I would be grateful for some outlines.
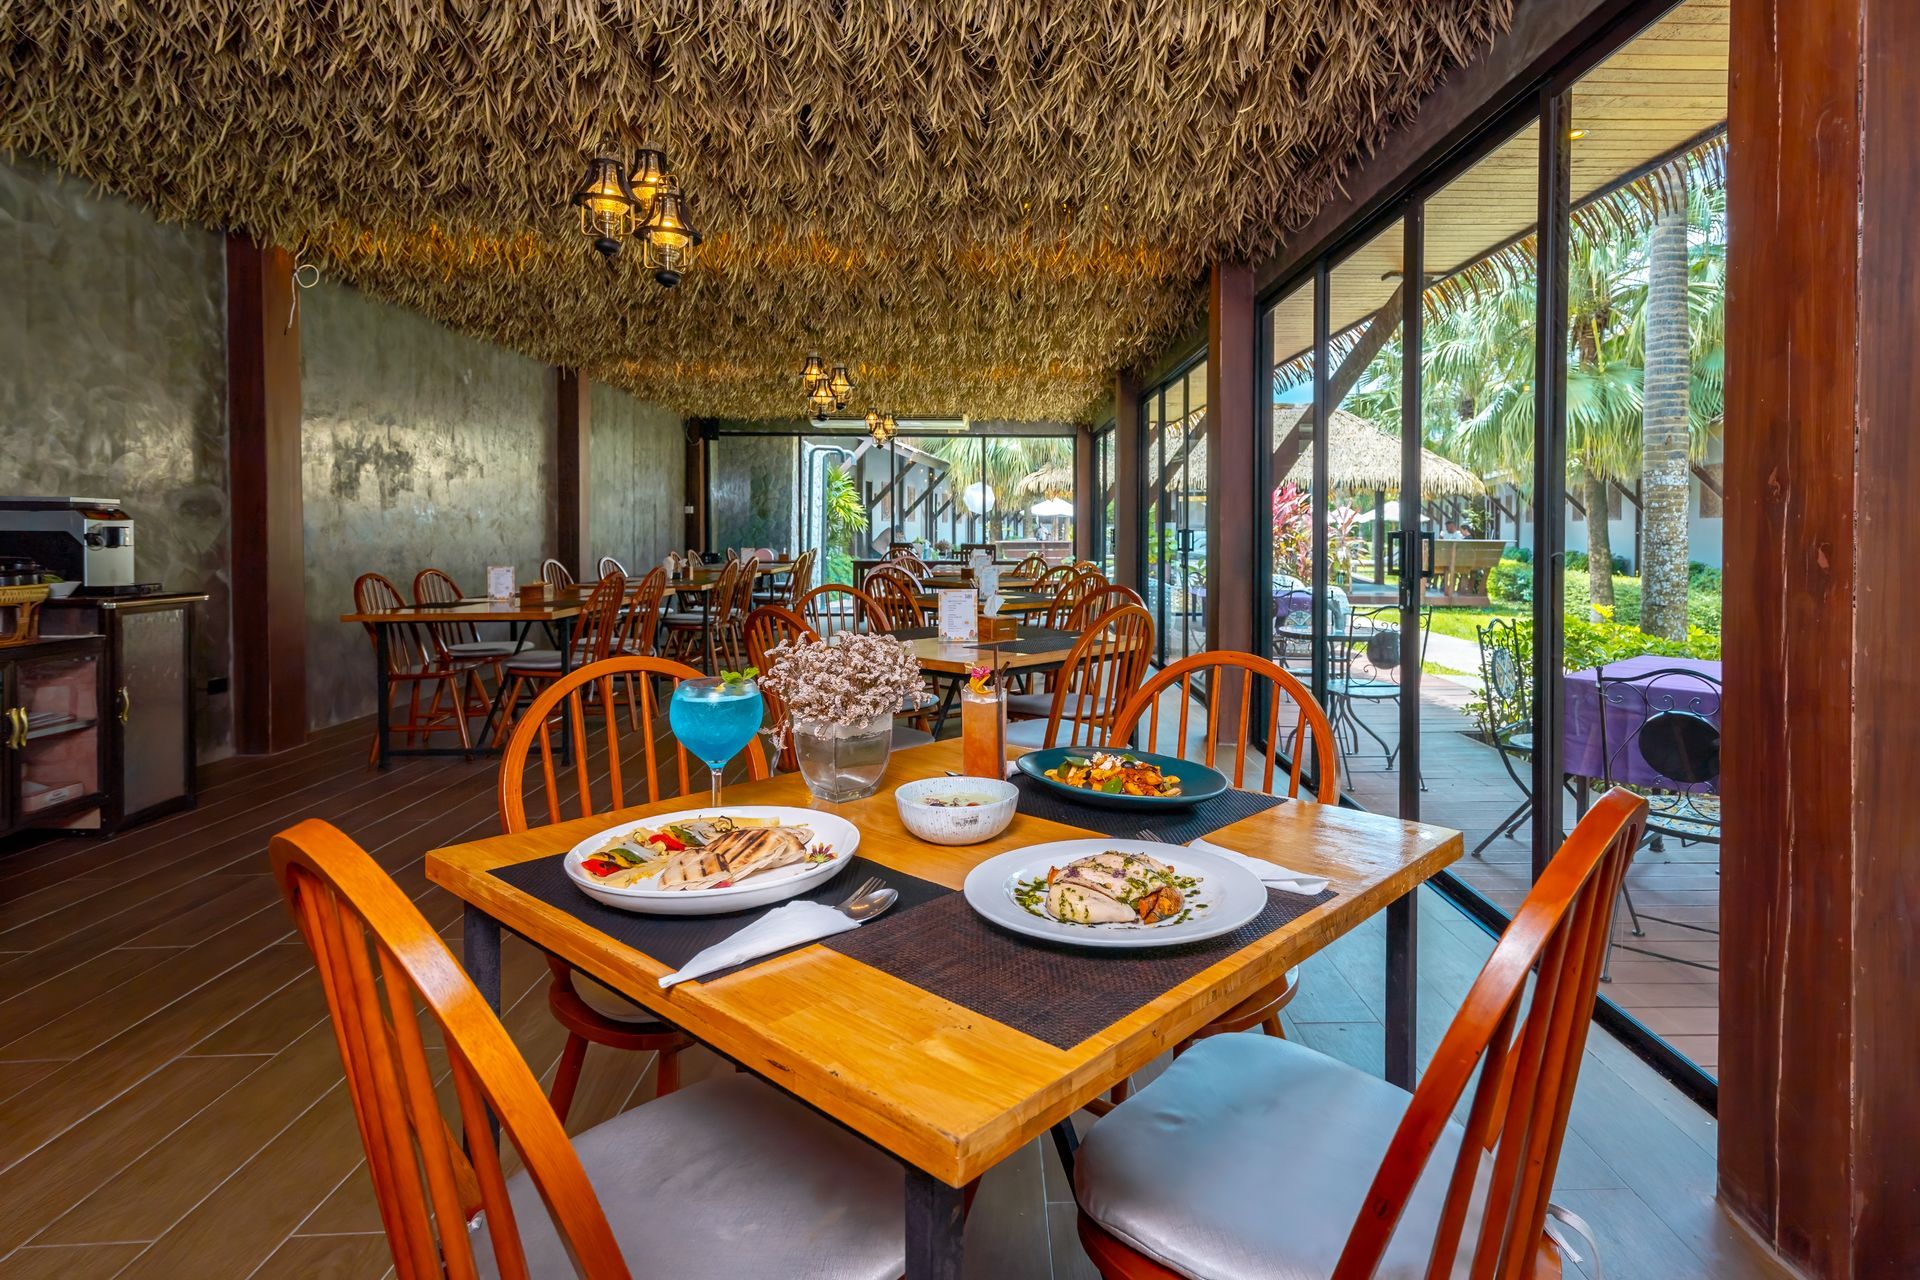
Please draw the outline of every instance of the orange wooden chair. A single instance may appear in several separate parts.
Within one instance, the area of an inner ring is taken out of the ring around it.
[[[1019,720],[1008,728],[1009,744],[1043,748],[1062,745],[1061,732],[1066,729],[1065,746],[1106,746],[1117,716],[1127,706],[1144,679],[1153,652],[1155,629],[1151,614],[1143,607],[1131,606],[1110,610],[1088,627],[1054,677],[1051,693],[1008,695],[1008,712],[1031,712],[1042,701],[1045,705],[1038,717]]]
[[[1614,902],[1647,818],[1644,799],[1615,788],[1588,812],[1530,891],[1475,981],[1411,1096],[1376,1077],[1295,1043],[1254,1036],[1219,1036],[1179,1058],[1132,1102],[1116,1108],[1092,1130],[1075,1160],[1079,1235],[1105,1280],[1294,1275],[1360,1280],[1379,1275],[1521,1280],[1561,1275],[1559,1249],[1543,1228],[1593,1008]],[[1452,1118],[1477,1069],[1478,1080],[1464,1124]]]
[[[655,679],[666,681],[666,698],[683,678],[700,678],[701,673],[683,664],[652,657],[618,656],[575,670],[542,690],[504,745],[496,797],[502,833],[511,834],[528,829],[526,763],[536,742],[539,748],[538,784],[548,823],[609,812],[634,804],[662,799],[660,741],[656,718],[663,701],[654,691]],[[547,957],[554,977],[549,991],[549,1007],[569,1034],[552,1086],[552,1108],[565,1121],[590,1043],[631,1051],[658,1053],[657,1093],[668,1094],[678,1086],[677,1054],[692,1043],[685,1036],[599,983],[576,984],[572,967],[557,957]],[[637,736],[642,754],[641,786],[629,787],[633,772],[621,743],[612,692],[620,680],[640,689]],[[566,814],[550,722],[557,714],[565,717],[574,743],[576,813]],[[669,780],[678,786],[664,794],[691,795],[687,754],[675,742]],[[593,697],[606,731],[604,743],[591,753],[584,747],[589,722],[585,699]],[[747,749],[749,775],[757,781],[770,775],[757,739]],[[596,802],[593,770],[596,759],[605,761],[607,804]]]
[[[540,571],[543,582],[554,587],[562,587],[572,585],[574,581],[573,573],[561,562],[551,557],[543,561]]]
[[[1078,576],[1072,565],[1066,564],[1044,570],[1034,582],[1031,589],[1035,594],[1045,595],[1054,593]]]
[[[620,1114],[570,1140],[530,1068],[499,1019],[417,907],[364,850],[330,824],[310,819],[272,837],[272,871],[312,955],[322,984],[385,1233],[400,1278],[582,1276],[592,1280],[626,1280],[635,1273],[686,1278],[814,1274],[893,1280],[905,1265],[899,1166],[864,1142],[749,1076],[730,1072]],[[524,1169],[507,1177],[489,1124],[490,1114],[521,1157]],[[435,1034],[446,1052],[444,1069],[428,1053]],[[451,1075],[446,1112],[436,1090]]]
[[[1323,805],[1338,802],[1338,756],[1336,739],[1324,710],[1299,678],[1267,659],[1243,653],[1206,651],[1178,661],[1151,676],[1115,715],[1108,744],[1117,747],[1133,743],[1145,719],[1144,749],[1191,759],[1196,754],[1208,767],[1219,767],[1219,753],[1223,743],[1235,758],[1229,779],[1235,788],[1248,788],[1247,764],[1257,749],[1254,730],[1259,728],[1268,747],[1256,789],[1275,795],[1283,713],[1289,717],[1284,739],[1295,747],[1287,772],[1277,776],[1285,795],[1298,799],[1304,786]],[[1285,1038],[1279,1014],[1298,992],[1298,971],[1293,969],[1279,983],[1254,994],[1200,1030],[1175,1052],[1198,1039],[1260,1027],[1269,1036]],[[1178,713],[1170,735],[1161,734],[1162,695],[1177,686]],[[1193,688],[1196,675],[1204,677],[1206,728],[1199,734],[1189,718],[1198,701]],[[1265,724],[1257,725],[1253,717],[1253,690],[1265,683]],[[1315,764],[1311,774],[1304,768],[1310,751]]]
[[[746,616],[754,607],[753,597],[756,583],[762,573],[760,561],[756,558],[744,561],[734,583],[734,589],[721,616],[715,619],[715,636],[720,646],[726,667],[737,670],[745,666],[743,636],[743,627]]]
[[[390,685],[405,685],[409,692],[407,719],[389,725],[392,733],[404,733],[409,744],[436,732],[456,732],[464,749],[472,746],[468,715],[472,710],[484,715],[489,699],[477,673],[483,667],[491,667],[495,659],[484,657],[457,657],[439,652],[427,628],[416,624],[387,626],[387,677]],[[404,608],[407,603],[392,582],[380,573],[364,573],[354,583],[355,610],[364,613]],[[422,685],[433,685],[432,697],[423,711],[420,697]],[[370,642],[378,649],[379,636],[374,624],[364,624]],[[378,757],[377,736],[369,751],[370,762]]]
[[[474,622],[426,624],[425,629],[441,659],[474,660],[476,679],[467,692],[468,715],[487,716],[492,709],[484,677],[490,674],[496,683],[502,678],[501,661],[518,651],[519,646],[511,640],[482,640]],[[455,604],[464,597],[459,585],[445,572],[435,567],[420,570],[413,580],[413,597],[416,604]]]
[[[808,549],[802,553],[796,561],[789,578],[785,606],[798,613],[798,603],[813,586],[813,575],[817,554],[814,549]]]
[[[883,566],[867,574],[863,588],[869,600],[869,624],[875,630],[892,631],[907,627],[926,626],[926,616],[917,599],[915,589],[903,573],[896,570],[890,572]]]
[[[1051,628],[1063,630],[1074,629],[1074,623],[1080,612],[1082,603],[1094,589],[1096,584],[1086,575],[1075,575],[1060,583],[1053,591],[1053,603],[1047,614],[1046,625]]]
[[[1047,572],[1048,566],[1045,557],[1037,552],[1032,552],[1015,565],[1008,576],[1015,579],[1036,578]]]
[[[570,664],[579,667],[608,657],[621,630],[620,609],[626,596],[625,579],[617,574],[609,574],[597,582],[581,611]],[[508,691],[502,701],[500,733],[505,736],[512,727],[520,697],[529,691],[560,678],[562,672],[561,653],[555,650],[526,651],[510,659],[503,669]]]
[[[818,634],[800,614],[779,606],[762,606],[749,613],[744,625],[744,637],[749,664],[765,672],[770,664],[769,653],[778,646],[803,640],[818,640]],[[787,712],[784,702],[768,688],[761,686],[762,697],[767,706],[769,722],[775,725],[785,725]],[[778,761],[780,770],[791,772],[798,768],[790,733],[781,735],[782,746]]]
[[[817,634],[824,638],[843,632],[865,630],[879,607],[864,591],[842,583],[825,583],[805,593],[793,611],[802,615]]]
[[[1089,587],[1072,609],[1066,621],[1066,630],[1083,630],[1110,610],[1131,606],[1145,608],[1145,602],[1138,592],[1127,586],[1106,584]]]

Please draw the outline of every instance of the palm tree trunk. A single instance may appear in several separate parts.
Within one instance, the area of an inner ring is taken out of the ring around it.
[[[1614,605],[1612,575],[1612,554],[1610,541],[1608,484],[1606,478],[1593,468],[1584,468],[1583,495],[1585,510],[1590,597],[1593,605],[1610,608]]]
[[[1650,635],[1679,640],[1686,635],[1689,552],[1689,421],[1690,345],[1688,325],[1688,217],[1683,185],[1655,219],[1649,238],[1649,277],[1645,316],[1642,485],[1643,505],[1641,630]]]

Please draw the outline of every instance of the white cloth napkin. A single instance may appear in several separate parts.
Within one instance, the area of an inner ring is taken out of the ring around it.
[[[857,928],[859,923],[828,904],[806,901],[792,901],[772,911],[723,940],[702,950],[677,971],[658,979],[662,990],[780,950]]]
[[[1266,885],[1286,892],[1309,896],[1317,895],[1328,887],[1330,882],[1325,878],[1310,876],[1266,860],[1252,857],[1201,839],[1189,841],[1188,847],[1206,851],[1238,865],[1253,873]]]

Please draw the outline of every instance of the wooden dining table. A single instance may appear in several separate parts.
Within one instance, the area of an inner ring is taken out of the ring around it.
[[[493,874],[494,870],[558,854],[615,823],[689,807],[685,797],[430,851],[425,864],[428,878],[463,901],[463,962],[492,1008],[500,1010],[502,929],[556,955],[893,1156],[904,1166],[907,1280],[957,1280],[961,1273],[963,1188],[1007,1157],[1048,1132],[1070,1163],[1075,1140],[1070,1116],[1238,1003],[1279,982],[1292,967],[1384,910],[1390,929],[1385,997],[1390,1076],[1394,1071],[1393,1045],[1413,1043],[1416,981],[1411,892],[1461,855],[1460,832],[1307,801],[1281,803],[1209,833],[1209,841],[1328,880],[1334,895],[1063,1049],[817,942],[714,978],[659,988],[671,967]],[[1000,852],[1042,842],[1087,837],[1089,831],[1021,813],[997,838],[967,847],[929,846],[904,830],[891,793],[899,784],[959,768],[960,743],[949,741],[893,753],[879,794],[836,807],[812,799],[798,774],[728,787],[728,804],[792,804],[836,813],[859,828],[859,855],[898,873],[958,890],[972,866]],[[1410,1053],[1396,1082],[1411,1085]]]
[[[470,598],[451,603],[405,605],[395,609],[342,614],[341,622],[364,624],[373,630],[377,696],[376,713],[377,766],[386,770],[393,756],[469,755],[465,748],[395,747],[390,742],[391,696],[390,661],[392,628],[407,626],[427,627],[437,624],[462,624],[504,623],[512,625],[515,652],[521,648],[532,625],[541,624],[560,653],[561,673],[571,670],[574,624],[583,607],[580,593],[561,589],[545,600]],[[481,749],[497,715],[490,714],[473,749]]]
[[[955,641],[939,639],[937,627],[897,628],[892,634],[907,644],[922,669],[937,685],[944,683],[946,687],[933,723],[936,736],[950,713],[959,691],[974,666],[990,665],[1014,675],[1052,670],[1065,662],[1080,637],[1080,633],[1021,624],[1010,641]]]

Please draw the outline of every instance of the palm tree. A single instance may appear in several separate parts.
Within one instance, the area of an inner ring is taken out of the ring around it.
[[[1008,527],[1017,521],[1023,526],[1030,517],[1016,503],[1018,481],[1040,468],[1059,466],[1072,468],[1074,440],[1068,436],[957,436],[913,440],[915,446],[949,463],[949,481],[956,495],[969,485],[979,481],[984,460],[985,480],[997,498],[995,508],[985,521],[987,539],[993,540],[1014,536]]]

